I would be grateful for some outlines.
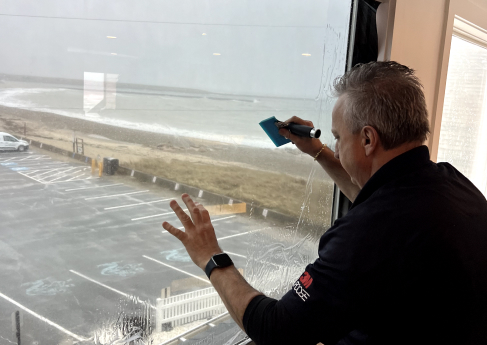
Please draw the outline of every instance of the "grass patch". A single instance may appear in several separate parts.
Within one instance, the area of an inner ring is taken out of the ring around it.
[[[311,186],[307,186],[307,181],[299,177],[295,177],[282,173],[263,171],[234,166],[225,166],[191,162],[174,159],[169,162],[155,159],[141,159],[137,161],[121,162],[126,167],[195,187],[241,200],[253,205],[267,208],[291,216],[299,217],[302,211],[302,206],[304,205],[306,215],[315,221],[322,220],[329,216],[329,207],[325,206],[331,202],[332,185],[327,181],[316,179],[312,181]]]

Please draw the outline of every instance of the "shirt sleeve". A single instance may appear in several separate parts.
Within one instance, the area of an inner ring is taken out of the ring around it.
[[[255,297],[249,304],[244,314],[243,323],[246,332],[257,345],[288,344],[315,345],[320,342],[327,344],[334,344],[349,333],[350,329],[345,326],[349,324],[345,319],[343,311],[345,307],[341,300],[335,298],[322,290],[319,283],[312,277],[317,274],[314,265],[308,265],[305,271],[293,285],[290,291],[284,295],[282,299],[278,300],[261,295]]]
[[[251,339],[258,345],[287,344],[311,344],[316,345],[319,341],[313,341],[307,337],[305,333],[300,334],[300,326],[294,323],[293,319],[288,313],[285,307],[279,300],[261,295],[254,298],[250,303],[245,312],[243,322],[245,330]]]
[[[335,344],[352,332],[357,325],[356,318],[360,311],[364,300],[374,302],[371,282],[378,278],[365,273],[371,263],[370,256],[363,256],[357,248],[363,245],[363,241],[356,237],[353,241],[345,241],[346,234],[343,228],[338,231],[329,230],[321,239],[319,258],[312,264],[308,265],[303,273],[292,285],[290,290],[279,300],[260,295],[254,298],[249,304],[245,312],[243,321],[245,330],[249,337],[258,345],[286,344],[315,345],[320,342],[326,344]]]

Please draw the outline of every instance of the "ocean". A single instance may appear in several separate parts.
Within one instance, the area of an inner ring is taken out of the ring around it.
[[[0,105],[28,110],[44,112],[127,128],[159,133],[259,148],[274,148],[274,145],[259,125],[260,121],[273,116],[282,121],[294,116],[313,121],[316,127],[321,129],[324,142],[331,143],[332,139],[330,134],[331,120],[331,112],[334,100],[326,96],[315,100],[269,97],[259,97],[174,91],[149,91],[125,89],[108,92],[94,88],[88,91],[81,89],[52,87],[52,85],[42,85],[3,81],[0,85]]]

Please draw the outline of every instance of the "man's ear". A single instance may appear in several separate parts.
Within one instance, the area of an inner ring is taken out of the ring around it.
[[[378,134],[378,132],[373,127],[369,126],[366,126],[362,128],[361,133],[361,140],[365,153],[366,156],[370,156],[372,154],[376,151],[380,141]]]

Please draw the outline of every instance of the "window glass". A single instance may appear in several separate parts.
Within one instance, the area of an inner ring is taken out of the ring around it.
[[[461,38],[454,36],[452,41],[448,71],[444,106],[441,127],[438,157],[438,161],[445,161],[451,163],[474,183],[480,191],[487,195],[487,138],[485,134],[487,130],[487,48],[469,42]]]
[[[322,130],[322,141],[332,147],[331,113],[335,100],[331,95],[332,81],[345,72],[351,2],[326,0],[216,1],[123,1],[0,0],[0,31],[4,32],[0,54],[0,128],[30,143],[28,151],[0,153],[0,216],[3,225],[0,240],[0,335],[15,343],[17,323],[24,344],[112,343],[159,344],[182,337],[190,344],[233,344],[245,336],[231,320],[203,272],[192,263],[181,244],[160,226],[163,221],[182,227],[167,204],[186,191],[209,209],[220,245],[251,283],[272,297],[281,297],[301,274],[307,264],[315,261],[319,238],[330,225],[334,184],[311,157],[303,155],[290,143],[277,149],[258,124],[271,116],[283,121],[295,115],[311,121]],[[183,333],[197,327],[200,332]]]

